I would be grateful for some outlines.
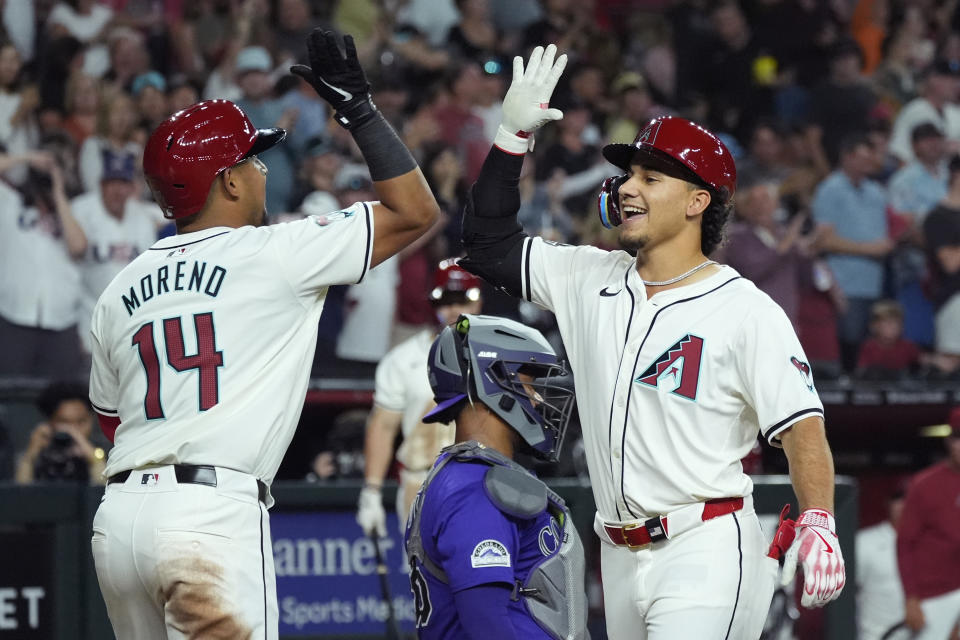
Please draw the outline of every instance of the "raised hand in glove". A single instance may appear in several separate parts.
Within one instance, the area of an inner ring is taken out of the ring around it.
[[[378,488],[367,486],[360,491],[356,520],[366,534],[371,535],[375,532],[377,536],[382,537],[386,535],[386,514],[383,506],[381,492]]]
[[[820,509],[808,509],[803,511],[795,524],[796,536],[786,553],[781,581],[784,586],[793,582],[797,566],[802,566],[803,576],[803,592],[800,603],[805,607],[820,607],[839,597],[845,582],[845,568],[837,536],[834,517],[828,512]]]
[[[557,46],[550,44],[546,49],[538,46],[532,51],[525,70],[522,57],[518,56],[513,59],[513,79],[503,101],[502,120],[493,143],[506,152],[519,155],[532,148],[532,133],[547,122],[560,119],[564,116],[560,110],[549,108],[549,101],[567,62],[566,53],[555,59]]]
[[[310,66],[298,64],[290,68],[291,73],[301,77],[311,85],[319,95],[333,107],[337,121],[347,129],[353,129],[375,115],[376,109],[370,98],[370,85],[359,62],[353,38],[349,34],[343,37],[344,48],[341,52],[336,32],[315,27],[307,38],[307,44]]]

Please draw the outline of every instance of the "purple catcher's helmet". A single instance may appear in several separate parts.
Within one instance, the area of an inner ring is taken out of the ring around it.
[[[557,461],[573,407],[574,393],[571,384],[558,384],[558,379],[567,375],[567,370],[541,333],[512,320],[491,316],[465,314],[453,325],[446,327],[432,344],[428,357],[429,378],[437,406],[423,418],[423,422],[449,422],[456,418],[466,402],[479,402],[513,428],[535,456],[550,461]]]

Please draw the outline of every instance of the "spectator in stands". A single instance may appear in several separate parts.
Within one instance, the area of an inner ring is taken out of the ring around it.
[[[111,151],[111,157],[127,154],[137,159],[142,155],[142,144],[135,139],[136,127],[140,118],[133,99],[123,91],[105,97],[98,119],[97,135],[88,137],[81,146],[79,156],[80,170],[84,191],[94,192],[99,189],[105,166],[105,151]]]
[[[78,336],[80,278],[77,262],[83,256],[87,246],[86,237],[73,214],[65,190],[62,170],[50,154],[34,151],[22,156],[0,155],[0,170],[17,164],[29,167],[29,201],[25,203],[19,193],[0,181],[0,274],[0,376],[53,376],[70,377],[83,375],[83,363]]]
[[[594,187],[582,189],[580,193],[569,194],[564,200],[564,206],[574,217],[581,218],[594,214],[596,197],[595,186],[609,170],[607,164],[601,160],[598,147],[586,141],[590,138],[584,135],[589,124],[591,113],[587,104],[573,97],[553,101],[557,108],[564,112],[564,118],[557,122],[556,132],[557,136],[553,144],[548,145],[540,156],[536,166],[536,178],[539,183],[550,179],[558,170],[572,179],[579,174],[590,171],[599,164],[597,171],[590,172],[593,178],[587,180],[585,185]]]
[[[79,324],[81,339],[88,345],[90,315],[99,296],[116,274],[138,255],[150,247],[156,239],[158,227],[166,223],[157,204],[144,202],[136,196],[135,167],[136,157],[129,153],[118,153],[106,148],[103,152],[103,172],[100,179],[99,188],[75,198],[71,203],[74,214],[87,239],[87,251],[80,264],[82,287],[80,320]]]
[[[927,216],[923,223],[923,233],[930,277],[928,289],[936,311],[935,322],[935,342],[937,354],[936,364],[942,373],[949,374],[960,370],[960,156],[953,156],[948,165],[949,182],[947,196]]]
[[[895,111],[899,111],[902,107],[916,96],[916,77],[913,52],[914,40],[913,35],[909,30],[899,27],[887,36],[883,43],[883,59],[873,75],[872,82],[881,101]]]
[[[947,458],[914,476],[907,492],[897,532],[897,546],[898,564],[905,596],[905,618],[907,627],[915,633],[914,640],[940,640],[949,638],[960,617],[960,573],[955,559],[960,558],[960,446],[960,406],[951,411],[949,419],[950,433],[945,439]]]
[[[896,530],[901,520],[904,502],[904,491],[899,489],[889,497],[887,504],[887,518],[879,524],[859,530],[855,539],[856,568],[858,640],[885,640],[884,633],[902,621],[904,616],[904,596],[897,564]]]
[[[840,145],[840,166],[817,187],[812,205],[813,219],[819,224],[827,225],[819,240],[819,246],[827,254],[827,261],[845,297],[838,324],[838,337],[840,341],[844,368],[851,371],[854,367],[859,344],[866,332],[871,305],[883,294],[884,259],[890,252],[893,245],[887,234],[887,196],[882,187],[867,178],[871,165],[871,149],[862,133],[844,137]]]
[[[738,182],[742,184],[773,183],[778,189],[791,173],[790,169],[783,161],[784,145],[783,134],[775,120],[769,119],[758,121],[751,132],[747,157],[737,163]]]
[[[958,88],[960,88],[960,65],[941,60],[937,60],[926,69],[922,77],[920,96],[907,103],[899,112],[894,123],[890,151],[906,164],[915,158],[911,142],[911,135],[916,126],[926,122],[933,122],[949,141],[948,149],[955,151],[960,143],[960,107],[957,103]]]
[[[243,96],[236,102],[247,114],[255,126],[261,128],[279,127],[291,132],[299,114],[296,108],[284,106],[282,101],[273,97],[274,82],[272,77],[273,63],[269,53],[264,47],[250,46],[240,51],[237,57],[236,66],[237,79]],[[267,184],[266,204],[267,211],[278,212],[289,211],[296,163],[295,146],[278,145],[259,156],[267,167],[271,177]]]
[[[66,115],[62,127],[72,138],[77,146],[82,145],[87,138],[97,133],[98,125],[98,116],[100,109],[100,95],[97,84],[97,79],[77,69],[67,78],[65,99]]]
[[[915,343],[903,337],[904,311],[901,305],[893,300],[880,300],[872,305],[869,328],[869,336],[861,346],[857,363],[857,372],[860,377],[876,379],[897,379],[904,373],[916,368],[920,360],[921,352]]]
[[[449,30],[446,37],[447,46],[458,57],[479,62],[487,58],[498,54],[500,46],[499,40],[500,36],[491,19],[488,0],[456,0],[456,5],[460,15],[460,21]]]
[[[96,77],[104,76],[109,67],[109,56],[107,48],[104,44],[114,12],[107,4],[94,0],[68,0],[57,2],[47,18],[47,28],[51,39],[67,36],[73,37],[87,46],[84,56],[84,71]]]
[[[135,77],[131,89],[132,96],[136,102],[137,111],[140,118],[138,127],[148,135],[173,112],[169,109],[167,97],[167,83],[163,75],[156,71],[150,71]]]
[[[613,83],[612,88],[620,103],[618,111],[611,120],[607,128],[607,139],[614,143],[632,143],[637,133],[649,120],[657,115],[664,115],[666,110],[655,104],[648,89],[646,81],[642,75],[633,71],[627,71],[620,74]]]
[[[45,389],[37,400],[37,407],[45,419],[32,430],[28,446],[17,461],[15,479],[18,484],[30,484],[38,482],[72,482],[97,485],[104,484],[105,451],[91,441],[93,417],[85,386],[75,383],[54,382]]]
[[[182,74],[178,74],[169,79],[167,96],[168,106],[168,110],[171,114],[179,111],[199,101],[200,92],[198,88],[189,78]]]
[[[393,256],[368,272],[361,283],[348,286],[345,298],[343,325],[337,338],[336,353],[338,358],[375,365],[389,351],[397,303],[397,287],[399,283],[399,256]],[[334,182],[334,188],[341,205],[345,207],[352,203],[376,200],[368,169],[361,165],[345,165],[338,174]]]
[[[829,160],[835,164],[838,158],[840,141],[846,136],[866,132],[870,113],[877,103],[877,96],[861,74],[862,53],[856,42],[850,39],[841,39],[834,47],[831,57],[829,77],[811,94],[810,115],[811,123],[821,129],[823,146]]]
[[[25,153],[32,149],[36,148],[37,132],[33,114],[39,103],[39,93],[34,85],[25,83],[22,74],[22,64],[20,55],[13,43],[9,41],[0,41],[0,143],[7,153],[16,155]],[[6,172],[5,178],[17,185],[22,185],[26,177],[26,166],[20,165]]]
[[[295,208],[309,214],[324,213],[336,210],[341,206],[335,195],[334,181],[345,160],[329,135],[321,134],[306,141],[299,177],[299,184],[294,198]],[[321,203],[328,204],[327,208],[320,207]]]
[[[803,232],[808,219],[807,215],[797,214],[787,223],[778,222],[779,203],[776,183],[761,181],[741,188],[738,192],[736,206],[737,220],[730,229],[728,244],[723,250],[724,261],[745,277],[751,280],[781,306],[792,323],[796,326],[798,317],[800,270],[809,267],[807,256],[813,236],[804,236]]]
[[[927,214],[931,210],[946,196],[947,186],[946,148],[943,132],[933,122],[925,122],[915,126],[911,133],[913,159],[891,176],[888,187],[891,207],[900,214],[907,214],[919,227]]]

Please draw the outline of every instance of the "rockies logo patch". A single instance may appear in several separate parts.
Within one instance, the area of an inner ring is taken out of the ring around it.
[[[703,346],[703,339],[691,334],[687,334],[666,351],[641,375],[634,380],[638,383],[663,390],[691,400],[696,400]]]
[[[481,541],[477,544],[471,554],[471,565],[473,568],[498,566],[501,567],[510,567],[511,565],[509,553],[503,544],[498,541],[491,539]]]

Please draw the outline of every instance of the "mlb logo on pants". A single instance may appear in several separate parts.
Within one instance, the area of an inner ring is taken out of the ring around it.
[[[158,483],[159,477],[159,473],[146,473],[142,475],[141,481],[141,485],[154,486]]]

